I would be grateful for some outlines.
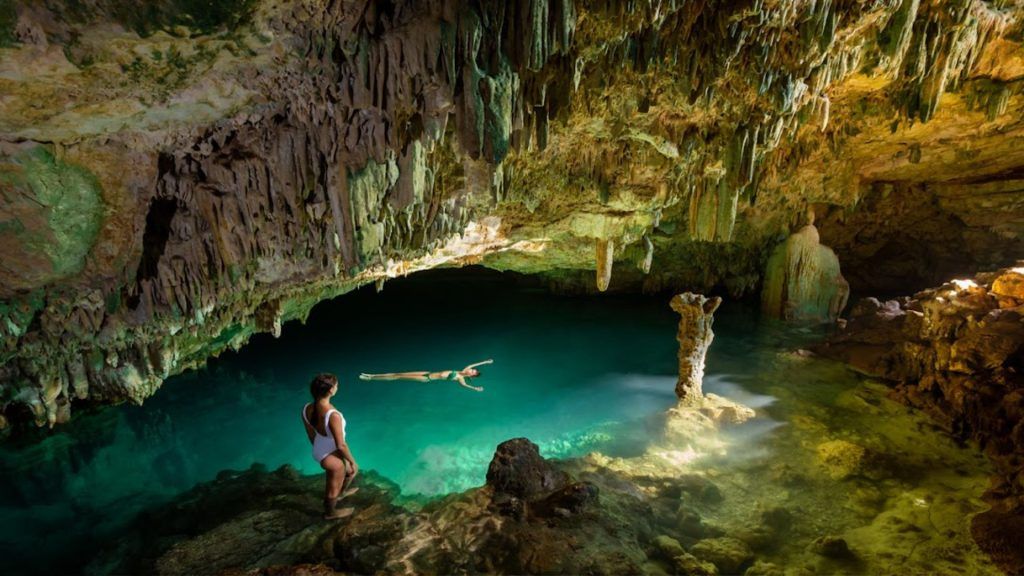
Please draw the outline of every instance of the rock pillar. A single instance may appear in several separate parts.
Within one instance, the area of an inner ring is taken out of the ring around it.
[[[699,402],[702,397],[702,382],[705,364],[705,356],[714,336],[712,329],[713,315],[721,303],[721,297],[708,298],[702,295],[687,292],[674,296],[670,303],[671,308],[681,316],[677,330],[679,376],[675,390],[681,402]]]

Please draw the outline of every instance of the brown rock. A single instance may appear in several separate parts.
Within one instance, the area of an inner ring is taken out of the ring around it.
[[[487,485],[493,488],[495,495],[506,495],[527,500],[547,495],[564,487],[568,479],[565,473],[555,468],[540,455],[537,445],[525,438],[517,438],[500,443],[489,466],[486,477]]]

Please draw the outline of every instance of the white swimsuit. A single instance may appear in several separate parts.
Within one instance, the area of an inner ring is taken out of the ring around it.
[[[319,462],[338,449],[337,445],[333,436],[330,431],[329,420],[332,413],[338,413],[342,421],[343,433],[346,431],[347,423],[343,415],[337,410],[333,409],[327,412],[324,419],[324,425],[328,435],[321,435],[310,422],[306,415],[306,409],[312,404],[306,404],[302,411],[303,420],[313,429],[315,434],[312,449],[312,454],[314,459]]]

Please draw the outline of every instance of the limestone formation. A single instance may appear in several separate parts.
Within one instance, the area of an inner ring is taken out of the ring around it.
[[[684,292],[673,297],[670,303],[671,308],[681,316],[678,326],[676,338],[679,344],[678,355],[679,374],[675,390],[680,401],[698,404],[702,397],[702,383],[704,375],[705,357],[714,336],[712,329],[713,315],[721,303],[721,297],[708,298],[702,295]]]
[[[836,4],[785,0],[779,4],[525,0],[491,3],[451,0],[376,2],[225,0],[203,3],[168,0],[134,11],[118,0],[0,2],[0,414],[0,424],[53,424],[70,418],[74,401],[141,402],[167,378],[293,319],[303,319],[316,302],[427,267],[474,264],[544,276],[563,291],[595,291],[595,239],[602,239],[596,289],[608,288],[613,255],[632,264],[616,270],[615,290],[647,291],[718,290],[740,298],[783,281],[762,282],[771,250],[810,204],[820,215],[821,240],[835,250],[854,288],[925,286],[938,274],[966,273],[1024,257],[1020,169],[1024,164],[1020,5],[971,0]],[[814,299],[815,313],[839,307],[840,301]],[[491,217],[501,223],[481,237],[474,233]]]
[[[596,243],[596,263],[597,287],[598,291],[603,292],[607,290],[610,284],[612,272],[614,249],[614,241],[599,239]]]
[[[773,251],[767,262],[762,293],[762,311],[769,316],[795,320],[835,321],[845,307],[849,294],[849,286],[840,271],[839,260],[833,251],[820,243],[819,235],[812,218],[811,222],[792,235]]]

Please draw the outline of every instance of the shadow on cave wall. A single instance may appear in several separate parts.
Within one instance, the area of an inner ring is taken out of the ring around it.
[[[987,209],[981,197],[973,210],[952,209],[964,207],[952,204],[941,193],[924,185],[875,183],[852,211],[834,206],[817,221],[822,243],[833,248],[839,257],[843,274],[855,294],[877,296],[905,295],[958,278],[1008,265],[1024,256],[1024,240],[986,226],[978,213]]]

